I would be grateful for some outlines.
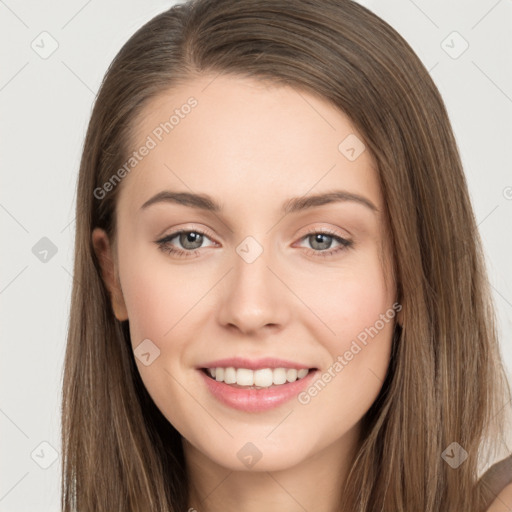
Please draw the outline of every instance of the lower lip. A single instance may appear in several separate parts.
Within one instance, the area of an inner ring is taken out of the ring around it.
[[[318,370],[310,370],[307,376],[294,382],[260,389],[250,389],[236,388],[222,382],[219,382],[210,377],[202,370],[198,370],[210,392],[221,402],[229,407],[248,412],[260,412],[275,408],[285,403],[295,397],[309,385]]]

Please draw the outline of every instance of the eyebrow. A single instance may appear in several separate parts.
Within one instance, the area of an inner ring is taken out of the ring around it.
[[[362,205],[374,212],[379,212],[378,208],[368,199],[361,195],[341,190],[334,191],[306,196],[290,198],[282,204],[282,213],[287,214],[305,210],[314,207],[337,202],[354,202]],[[178,204],[207,211],[218,213],[222,212],[222,205],[206,194],[198,194],[186,192],[175,192],[167,190],[158,193],[149,199],[139,208],[143,210],[154,204],[161,203],[167,203]]]

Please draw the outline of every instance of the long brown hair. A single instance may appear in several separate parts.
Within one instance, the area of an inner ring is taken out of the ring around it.
[[[122,183],[100,199],[94,194],[128,158],[136,119],[150,99],[164,91],[204,73],[251,77],[298,88],[326,99],[350,118],[377,163],[392,244],[398,297],[403,307],[403,325],[397,327],[388,373],[380,394],[364,418],[364,440],[354,460],[344,489],[340,489],[340,510],[353,512],[444,511],[481,510],[489,498],[476,483],[483,464],[495,457],[506,422],[502,407],[511,397],[500,357],[493,310],[480,242],[459,155],[443,101],[427,70],[404,39],[390,26],[367,9],[350,0],[201,0],[179,4],[152,19],[132,36],[109,67],[97,97],[84,144],[77,191],[74,279],[63,383],[62,414],[62,511],[186,511],[188,486],[180,435],[155,406],[141,381],[130,344],[129,323],[116,320],[91,241],[92,229],[99,226],[115,237],[115,203]],[[461,448],[467,452],[467,459],[455,469],[445,460]]]

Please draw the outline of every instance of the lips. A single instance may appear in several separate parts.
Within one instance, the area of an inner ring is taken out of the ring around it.
[[[245,368],[254,370],[266,368],[281,368],[308,369],[312,367],[311,365],[293,361],[276,358],[268,358],[252,359],[236,357],[237,358],[228,358],[207,362],[201,365],[200,368],[232,367],[239,368]]]
[[[252,360],[241,358],[233,358],[213,361],[206,363],[198,369],[205,385],[214,398],[229,407],[248,412],[261,412],[281,405],[298,395],[313,379],[317,369],[302,363],[274,358],[267,358],[256,360]]]

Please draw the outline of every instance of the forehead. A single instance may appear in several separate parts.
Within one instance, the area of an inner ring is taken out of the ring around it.
[[[341,187],[355,193],[364,193],[380,208],[381,198],[375,162],[363,145],[362,138],[346,115],[324,99],[300,89],[244,77],[224,75],[204,75],[172,88],[152,99],[137,118],[133,127],[132,150],[139,153],[142,146],[150,147],[124,180],[122,196],[127,203],[140,206],[149,196],[167,188],[218,194],[224,199],[249,198],[256,204],[256,198],[263,198],[263,206],[268,207],[269,201],[323,191]]]

